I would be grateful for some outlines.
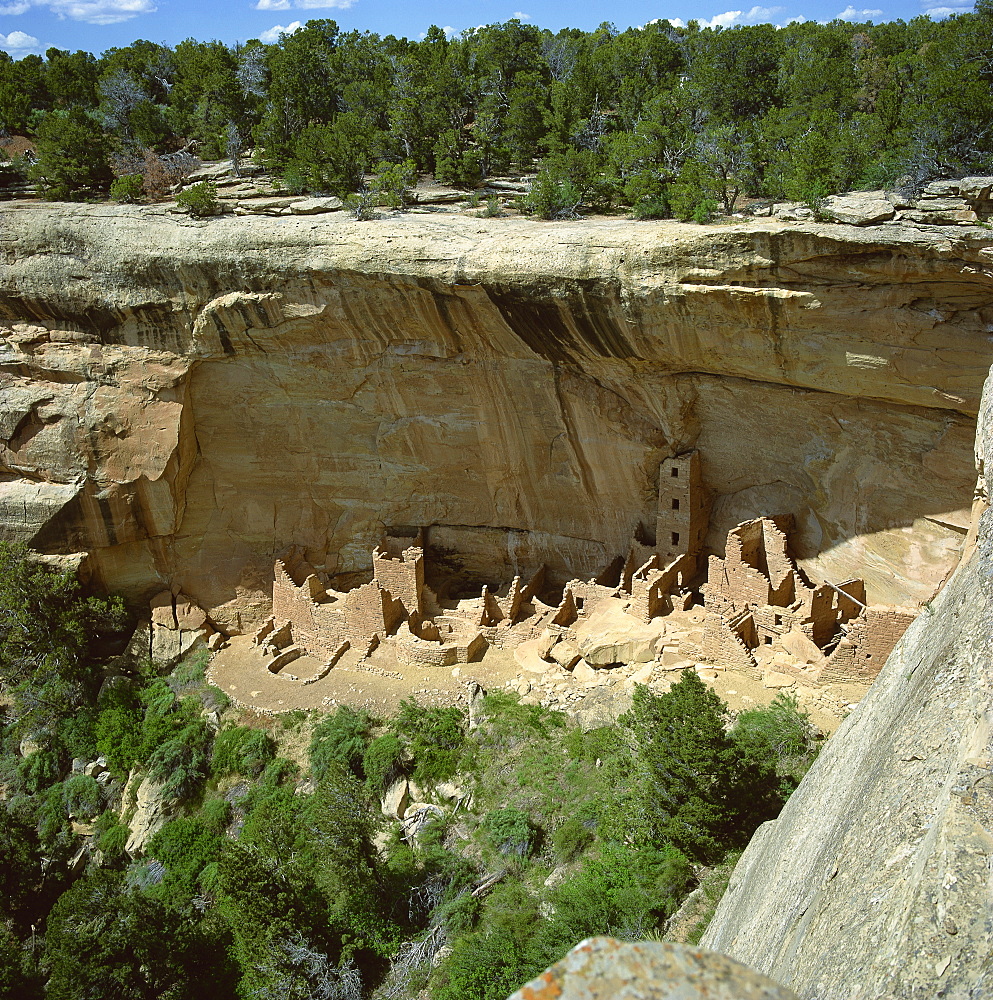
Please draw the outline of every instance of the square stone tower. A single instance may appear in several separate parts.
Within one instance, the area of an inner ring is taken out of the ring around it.
[[[684,554],[695,557],[699,554],[708,528],[709,514],[706,494],[702,484],[699,451],[693,450],[662,461],[660,468],[656,530],[656,551],[663,567]]]
[[[424,576],[423,551],[420,547],[412,546],[403,551],[399,558],[392,557],[380,546],[373,551],[373,570],[374,580],[390,593],[393,598],[401,602],[407,615],[423,614],[423,598]]]

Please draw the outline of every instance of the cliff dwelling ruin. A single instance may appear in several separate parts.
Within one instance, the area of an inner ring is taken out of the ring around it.
[[[869,684],[915,615],[906,608],[868,605],[862,580],[811,584],[789,553],[790,516],[759,517],[737,525],[728,533],[723,555],[702,555],[709,510],[697,451],[666,458],[660,465],[655,545],[643,537],[595,579],[568,581],[560,593],[545,586],[545,568],[494,590],[485,585],[473,596],[441,596],[425,582],[429,547],[423,529],[385,538],[372,554],[372,580],[340,592],[296,550],[275,563],[271,615],[255,632],[251,641],[269,676],[306,686],[325,678],[348,652],[360,664],[378,650],[390,650],[397,664],[427,668],[452,667],[482,660],[488,649],[509,650],[522,671],[565,670],[581,681],[596,677],[596,671],[634,661],[667,670],[733,669],[759,679],[770,669],[809,686],[851,682]],[[320,665],[302,672],[293,667],[299,661]]]

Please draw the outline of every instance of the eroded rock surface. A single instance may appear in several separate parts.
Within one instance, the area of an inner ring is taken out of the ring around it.
[[[344,586],[368,573],[368,553],[390,525],[430,527],[428,542],[476,581],[508,579],[547,563],[552,581],[593,575],[626,549],[638,524],[653,525],[659,459],[696,446],[713,503],[709,547],[718,552],[729,527],[763,513],[792,513],[798,561],[822,578],[863,576],[872,601],[913,603],[927,598],[957,559],[968,524],[975,411],[990,352],[992,240],[985,230],[789,225],[773,220],[720,228],[620,221],[545,224],[516,220],[416,217],[361,224],[330,216],[187,220],[151,207],[11,205],[0,238],[0,410],[0,501],[8,533],[50,553],[90,552],[87,567],[104,586],[146,598],[164,589],[182,590],[227,632],[243,631],[267,614],[273,560],[297,544],[316,568]]]
[[[993,510],[989,509],[986,476],[993,450],[993,379],[991,375],[977,439],[978,488],[976,545],[949,582],[909,628],[863,701],[828,744],[777,820],[760,828],[742,858],[703,942],[783,982],[808,1000],[945,997],[966,999],[988,996],[993,988],[993,904],[990,861],[993,856],[993,679],[990,656],[993,633]]]
[[[560,961],[511,996],[510,1000],[702,1000],[797,1000],[794,993],[743,965],[714,952],[667,942],[624,943],[607,937],[597,937],[581,942]]]

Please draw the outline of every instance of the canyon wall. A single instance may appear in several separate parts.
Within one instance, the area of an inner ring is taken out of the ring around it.
[[[361,224],[334,217],[189,220],[155,207],[24,205],[7,205],[0,226],[0,520],[5,534],[51,554],[87,553],[84,566],[96,583],[137,598],[170,585],[184,590],[228,630],[247,628],[267,607],[273,560],[295,544],[340,587],[368,575],[371,549],[388,527],[426,527],[430,558],[481,581],[500,582],[547,562],[553,580],[596,573],[654,523],[658,465],[665,456],[694,447],[702,451],[704,483],[715,501],[708,544],[718,552],[731,525],[761,514],[793,513],[795,555],[818,580],[865,576],[870,600],[909,604],[927,599],[959,559],[973,500],[972,444],[982,383],[993,352],[993,235],[981,229],[863,229],[766,221],[716,227],[610,220],[563,224],[422,214]]]

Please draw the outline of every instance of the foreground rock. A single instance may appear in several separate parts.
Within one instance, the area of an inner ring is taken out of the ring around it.
[[[580,943],[561,960],[511,996],[510,1000],[796,1000],[795,994],[743,965],[717,953],[666,942],[623,943],[607,937],[597,937]]]
[[[977,445],[981,478],[977,546],[943,590],[908,629],[867,696],[827,746],[777,820],[758,829],[702,942],[781,980],[805,998],[976,998],[989,995],[993,984],[990,959],[993,900],[989,894],[990,860],[993,855],[993,674],[989,665],[993,630],[993,517],[983,476],[993,455],[993,381],[990,377]]]

